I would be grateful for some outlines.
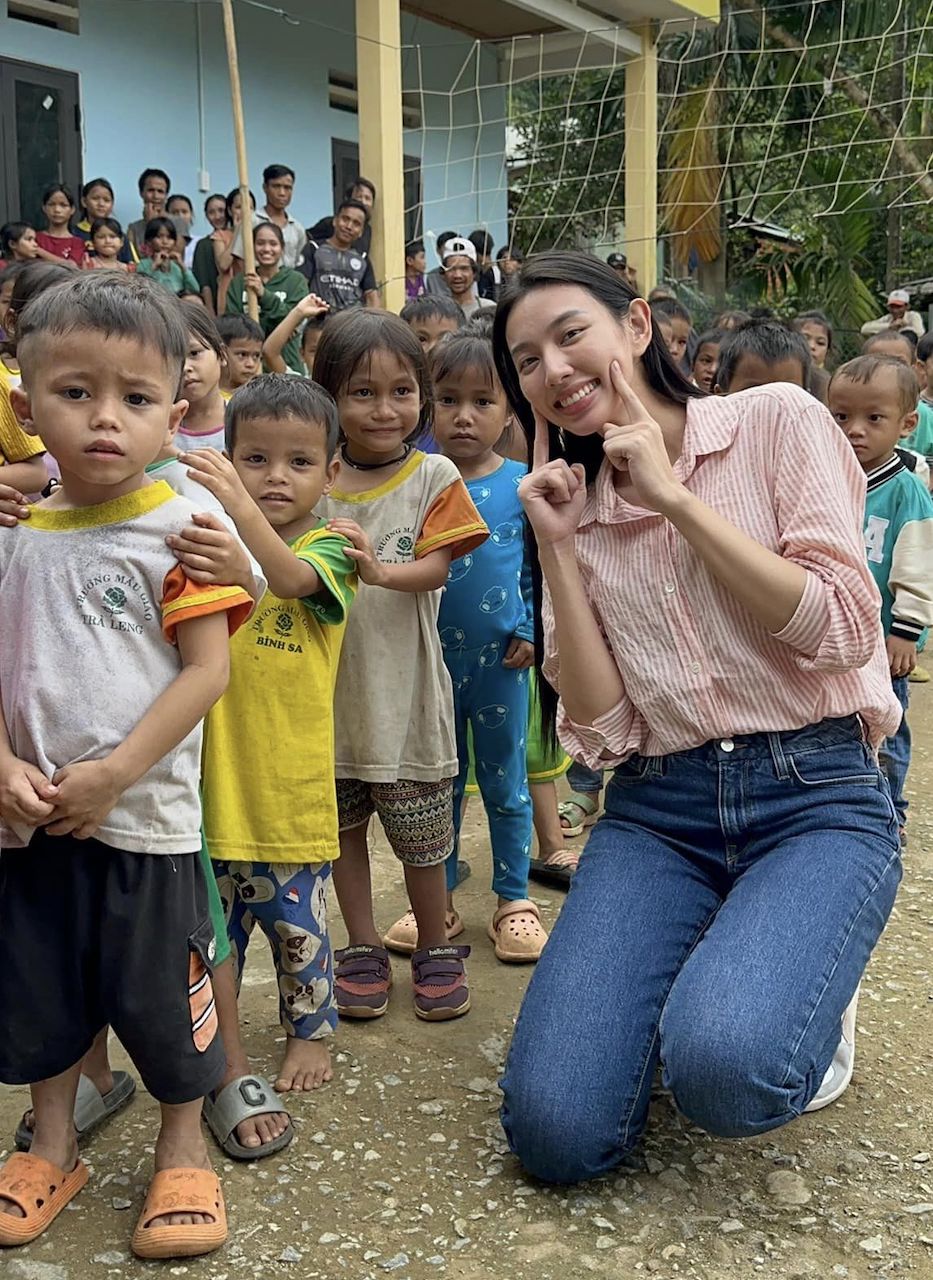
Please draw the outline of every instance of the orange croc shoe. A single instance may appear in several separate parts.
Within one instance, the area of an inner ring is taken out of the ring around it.
[[[201,1256],[219,1248],[227,1239],[227,1218],[219,1179],[212,1171],[195,1168],[174,1168],[156,1173],[152,1179],[143,1209],[133,1234],[131,1246],[137,1257],[148,1259],[163,1259]],[[150,1226],[156,1218],[176,1214],[195,1214],[212,1217],[212,1222],[201,1224]]]
[[[495,945],[495,955],[501,961],[507,963],[533,963],[539,958],[549,935],[541,924],[539,910],[533,902],[526,898],[506,903],[495,912],[487,932],[490,939]]]
[[[49,1162],[32,1154],[17,1152],[10,1156],[0,1171],[0,1198],[17,1206],[25,1216],[19,1218],[0,1211],[0,1247],[13,1247],[28,1244],[39,1237],[88,1181],[88,1169],[80,1159],[68,1174]]]

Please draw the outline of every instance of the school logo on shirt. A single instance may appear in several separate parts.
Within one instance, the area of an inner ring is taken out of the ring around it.
[[[129,573],[104,573],[92,576],[83,584],[76,601],[84,625],[139,635],[143,633],[145,625],[155,618],[155,608],[144,585]]]
[[[127,597],[124,591],[121,588],[113,587],[106,590],[103,595],[103,602],[106,609],[112,614],[118,614],[123,612]]]
[[[307,620],[298,606],[284,607],[281,603],[267,607],[257,613],[249,624],[250,630],[254,637],[256,645],[275,649],[292,654],[302,654],[304,649],[300,639],[310,640],[310,633]],[[302,627],[305,634],[302,638]]]
[[[376,554],[378,559],[385,563],[403,563],[412,561],[414,557],[415,538],[413,532],[410,528],[396,528],[382,538],[376,545]]]

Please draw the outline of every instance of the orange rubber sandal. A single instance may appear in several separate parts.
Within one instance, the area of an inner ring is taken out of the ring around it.
[[[209,1253],[223,1245],[227,1238],[227,1218],[219,1179],[212,1171],[194,1168],[176,1168],[157,1172],[151,1182],[143,1209],[133,1234],[131,1246],[137,1257],[151,1259],[194,1257]],[[154,1226],[149,1225],[154,1219],[171,1214],[193,1214],[210,1215],[215,1221],[202,1224]]]
[[[69,1174],[46,1160],[28,1153],[17,1152],[10,1156],[0,1171],[0,1197],[20,1208],[25,1216],[21,1218],[0,1212],[0,1247],[13,1247],[28,1244],[39,1237],[88,1181],[88,1169],[80,1159]]]

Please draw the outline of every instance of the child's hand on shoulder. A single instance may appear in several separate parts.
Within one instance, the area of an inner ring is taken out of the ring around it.
[[[917,659],[916,643],[894,635],[889,635],[886,639],[886,649],[892,678],[899,678],[909,675],[916,665]]]
[[[253,594],[254,582],[248,558],[242,545],[214,514],[197,512],[192,518],[194,523],[185,527],[180,534],[167,536],[166,543],[174,553],[188,578],[197,583],[219,585],[242,585]]]
[[[52,814],[59,795],[59,788],[51,782],[37,766],[6,753],[0,760],[0,817],[9,822],[19,821],[31,825],[37,825],[45,820]]]
[[[249,515],[256,508],[229,459],[215,449],[200,449],[180,454],[180,461],[189,468],[188,476],[201,484],[219,500],[227,512],[235,521]]]
[[[351,545],[344,548],[344,554],[355,562],[359,578],[363,583],[373,586],[386,586],[386,567],[376,556],[375,550],[368,535],[356,522],[341,518],[335,518],[327,523],[328,530],[341,535],[347,539]]]
[[[517,636],[513,636],[502,662],[503,666],[510,669],[526,669],[534,666],[534,647],[532,643]]]
[[[13,487],[0,483],[0,525],[14,527],[21,521],[29,518],[29,506],[24,495]]]
[[[79,839],[86,839],[93,835],[117,802],[125,787],[109,760],[105,759],[84,761],[69,765],[56,772],[52,780],[58,791],[51,823],[46,827],[50,835],[72,834]]]

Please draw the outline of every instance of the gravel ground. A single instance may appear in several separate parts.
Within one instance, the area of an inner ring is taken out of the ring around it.
[[[230,1241],[217,1256],[187,1263],[143,1265],[129,1254],[129,1237],[144,1193],[158,1112],[145,1093],[87,1148],[92,1181],[43,1240],[0,1257],[2,1280],[121,1280],[168,1266],[168,1275],[217,1280],[276,1277],[420,1280],[570,1280],[592,1276],[745,1280],[757,1274],[785,1279],[909,1275],[933,1278],[933,1101],[930,1094],[933,1003],[933,805],[924,800],[933,787],[933,686],[912,686],[915,754],[906,872],[894,915],[862,985],[855,1080],[838,1104],[766,1137],[733,1144],[711,1139],[679,1118],[663,1095],[655,1099],[646,1144],[629,1169],[581,1189],[546,1189],[525,1179],[507,1151],[498,1122],[496,1081],[528,972],[496,963],[484,932],[492,901],[486,890],[488,851],[478,803],[467,817],[466,852],[476,871],[460,894],[473,954],[470,970],[474,1009],[465,1020],[445,1025],[419,1024],[408,1007],[406,965],[398,959],[390,1014],[374,1024],[340,1027],[334,1080],[328,1087],[292,1103],[298,1137],[282,1155],[256,1165],[235,1165],[218,1157],[231,1223]],[[256,943],[241,1002],[247,1042],[257,1067],[272,1075],[281,1046],[273,979],[264,947]],[[395,862],[379,841],[378,917],[387,924],[404,908]],[[11,1134],[27,1091],[3,1088],[0,1092],[0,1134]],[[553,921],[563,896],[535,888],[545,923]]]

